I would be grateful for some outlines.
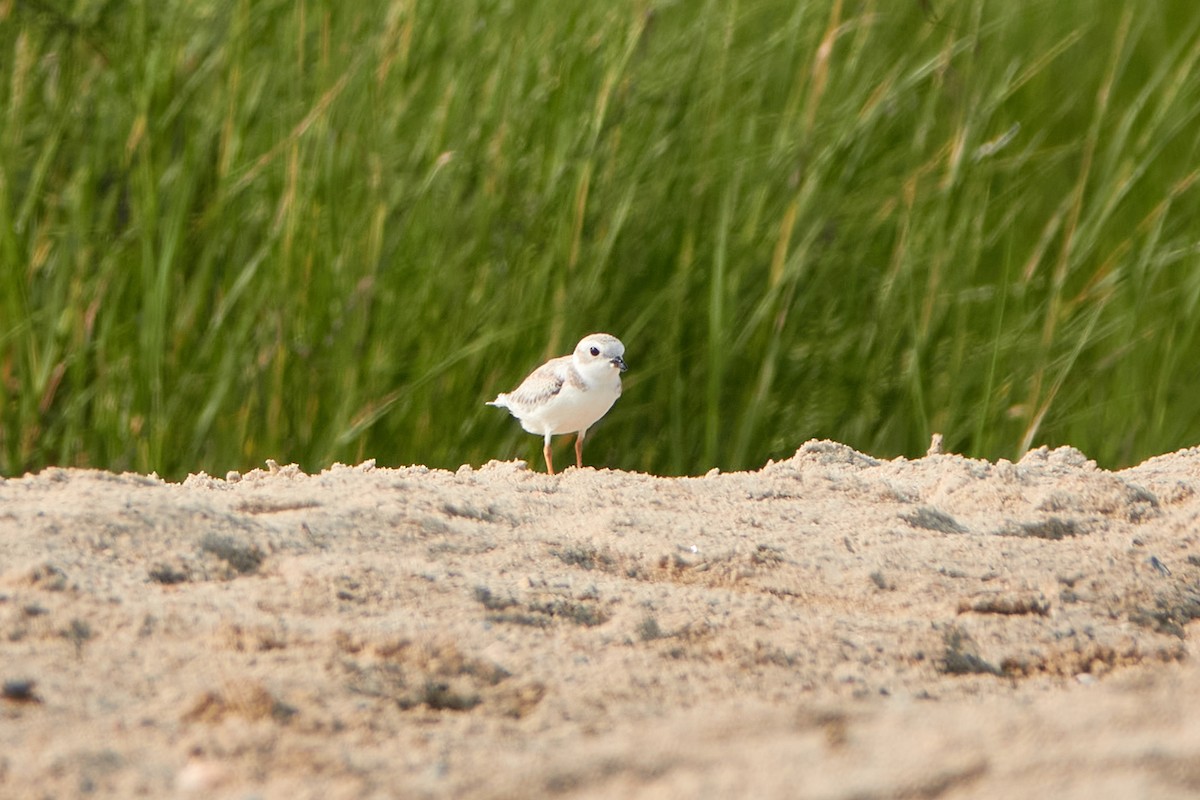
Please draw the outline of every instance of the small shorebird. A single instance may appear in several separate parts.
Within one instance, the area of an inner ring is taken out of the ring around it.
[[[552,359],[536,369],[513,392],[501,394],[486,404],[508,409],[526,431],[544,436],[544,454],[549,475],[554,473],[551,450],[551,437],[556,434],[577,433],[575,447],[577,467],[582,467],[582,446],[587,430],[610,409],[621,393],[620,374],[628,369],[623,359],[625,348],[619,339],[606,333],[595,333],[582,338],[571,355]]]

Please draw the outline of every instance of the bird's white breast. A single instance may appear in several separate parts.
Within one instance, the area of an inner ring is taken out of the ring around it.
[[[519,417],[523,428],[528,432],[542,435],[572,433],[587,429],[609,411],[621,393],[619,374],[616,369],[608,369],[609,375],[604,375],[602,380],[593,381],[588,388],[581,388],[567,381],[559,393],[537,407],[520,409]]]

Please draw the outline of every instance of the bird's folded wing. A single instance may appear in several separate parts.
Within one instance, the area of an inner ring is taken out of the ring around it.
[[[509,399],[519,405],[529,407],[540,405],[560,393],[569,376],[570,358],[551,360],[537,369],[526,378],[519,387],[509,394]]]

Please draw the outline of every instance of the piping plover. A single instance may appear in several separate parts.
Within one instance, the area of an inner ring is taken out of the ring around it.
[[[606,333],[594,333],[585,337],[577,344],[572,355],[554,358],[537,368],[512,392],[499,394],[489,405],[508,409],[526,431],[544,436],[544,454],[549,475],[554,473],[550,443],[553,434],[577,433],[575,447],[577,467],[582,467],[582,445],[588,429],[610,409],[621,393],[620,373],[627,370],[623,357],[625,349],[621,341]]]

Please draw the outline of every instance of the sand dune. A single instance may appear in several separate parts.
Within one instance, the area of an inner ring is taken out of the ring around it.
[[[0,795],[7,797],[541,797],[1194,797],[1200,794],[1200,682],[1192,641],[1200,611],[1200,450],[1183,450],[1119,472],[1103,471],[1072,448],[1034,450],[1018,463],[991,463],[950,455],[882,462],[833,442],[813,442],[756,472],[670,478],[583,468],[548,477],[517,462],[447,471],[338,466],[311,477],[291,466],[173,484],[145,476],[58,469],[0,482],[0,744]]]

